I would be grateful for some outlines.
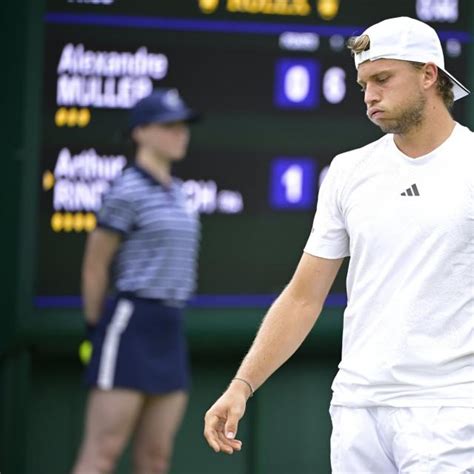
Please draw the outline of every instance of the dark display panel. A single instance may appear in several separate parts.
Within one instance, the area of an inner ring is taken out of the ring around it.
[[[137,100],[159,86],[176,86],[189,104],[203,113],[204,121],[192,128],[192,141],[187,159],[175,168],[175,174],[184,180],[190,206],[200,211],[203,227],[198,295],[269,295],[279,292],[291,276],[307,238],[315,210],[318,187],[334,154],[363,145],[381,135],[377,128],[367,120],[353,62],[344,45],[348,37],[361,32],[364,26],[388,16],[408,15],[429,21],[441,34],[448,70],[467,83],[469,36],[466,30],[471,13],[469,1],[414,1],[384,2],[349,1],[226,1],[204,0],[191,2],[111,0],[49,1],[46,14],[42,90],[42,141],[41,158],[42,188],[39,205],[39,231],[36,288],[37,301],[44,305],[54,304],[54,298],[79,295],[80,267],[85,237],[95,226],[95,213],[100,205],[102,194],[131,158],[131,147],[124,135],[128,110]],[[342,271],[333,288],[333,301],[343,301],[344,275]],[[455,117],[463,122],[467,105],[461,101],[455,108]]]

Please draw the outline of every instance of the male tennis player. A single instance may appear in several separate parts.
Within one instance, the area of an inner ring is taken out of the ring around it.
[[[445,69],[443,54],[437,34],[431,27],[412,18],[392,18],[375,24],[350,42],[369,119],[387,133],[380,140],[336,157],[321,188],[313,229],[293,278],[269,310],[251,348],[226,391],[205,415],[205,438],[215,451],[229,453],[242,448],[235,436],[249,396],[295,352],[317,320],[326,297],[345,256],[351,256],[347,280],[348,304],[345,311],[342,359],[333,385],[331,459],[333,473],[474,473],[474,465],[474,133],[454,121],[449,111],[453,103],[470,92]]]

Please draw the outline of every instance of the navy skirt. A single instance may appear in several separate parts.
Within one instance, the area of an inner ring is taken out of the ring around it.
[[[91,340],[93,348],[92,356],[86,370],[85,381],[88,386],[108,390],[115,388],[127,388],[150,394],[161,394],[179,390],[188,390],[190,379],[188,353],[184,330],[183,308],[170,306],[160,300],[137,297],[129,294],[119,294],[107,308],[93,333]]]

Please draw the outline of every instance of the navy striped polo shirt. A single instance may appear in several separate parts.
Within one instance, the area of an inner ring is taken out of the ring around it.
[[[98,226],[121,233],[123,240],[114,259],[112,276],[115,290],[122,292],[131,292],[140,297],[161,299],[177,302],[186,302],[195,290],[200,229],[199,216],[187,209],[185,196],[182,187],[182,181],[174,178],[169,186],[164,186],[143,169],[135,165],[128,168],[115,180],[112,186],[104,196],[102,207],[98,214]]]

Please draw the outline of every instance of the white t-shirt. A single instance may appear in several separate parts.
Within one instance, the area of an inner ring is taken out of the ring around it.
[[[414,159],[403,154],[396,146],[390,134],[362,148],[338,155],[333,161],[321,187],[313,228],[304,252],[320,257],[332,259],[351,256],[347,280],[348,304],[344,314],[344,324],[342,358],[333,386],[333,404],[347,406],[474,406],[474,133],[457,123],[451,136],[439,147],[427,155]]]

